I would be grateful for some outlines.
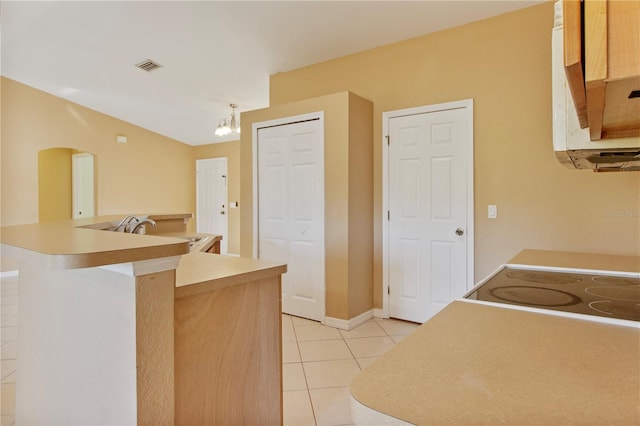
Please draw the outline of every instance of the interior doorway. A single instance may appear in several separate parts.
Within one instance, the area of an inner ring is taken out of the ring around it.
[[[73,218],[82,218],[93,217],[95,214],[94,208],[95,204],[94,197],[94,155],[86,153],[76,153],[72,155],[72,210]]]
[[[216,158],[196,160],[196,232],[200,233],[221,235],[222,239],[220,243],[220,254],[228,254],[228,197],[227,184],[228,174],[226,157],[220,158]]]
[[[383,113],[384,140],[383,155],[383,208],[383,313],[387,316],[423,323],[454,299],[463,295],[473,284],[473,232],[473,100],[467,100]]]

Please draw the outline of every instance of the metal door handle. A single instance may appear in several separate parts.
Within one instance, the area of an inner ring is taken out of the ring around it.
[[[462,236],[464,234],[464,230],[462,228],[458,228],[455,230],[455,234],[459,236]]]
[[[221,216],[222,215],[225,215],[225,211],[220,211]]]

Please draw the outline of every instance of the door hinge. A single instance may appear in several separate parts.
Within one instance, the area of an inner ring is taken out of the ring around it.
[[[390,136],[388,135],[386,135],[387,145],[390,145]]]
[[[390,212],[388,209],[387,214],[387,220],[390,221]]]
[[[389,287],[388,285],[387,290],[388,295],[390,295],[390,285]]]

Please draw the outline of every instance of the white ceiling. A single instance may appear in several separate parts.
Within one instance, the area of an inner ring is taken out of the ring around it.
[[[237,103],[239,112],[268,107],[269,76],[275,74],[541,3],[543,1],[448,1],[76,1],[60,2],[0,1],[1,37],[1,74],[9,78],[191,145],[198,145],[236,139],[215,137],[213,132],[220,119],[230,114],[229,103]],[[148,73],[133,66],[146,59],[152,59],[164,67]]]

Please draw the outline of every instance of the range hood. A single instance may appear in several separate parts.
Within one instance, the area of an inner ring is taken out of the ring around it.
[[[609,171],[640,171],[640,137],[605,139],[593,142],[590,138],[589,128],[581,129],[576,111],[567,82],[564,66],[564,53],[562,11],[562,2],[558,1],[555,6],[555,20],[552,32],[552,65],[553,125],[553,144],[556,158],[568,168],[577,169],[591,169],[598,172]]]

